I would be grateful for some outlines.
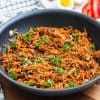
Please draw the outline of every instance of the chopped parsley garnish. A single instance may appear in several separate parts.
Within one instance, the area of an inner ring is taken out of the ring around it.
[[[10,48],[13,49],[15,48],[15,42],[14,41],[10,43]]]
[[[13,79],[16,79],[17,77],[15,73],[8,73],[8,76]]]
[[[52,87],[54,85],[54,81],[50,79],[48,79],[45,83],[44,81],[44,86],[48,88],[48,87]]]
[[[72,69],[72,74],[75,75],[77,75],[77,71],[75,67]]]
[[[38,63],[34,61],[30,63],[32,64],[30,65],[36,65]]]
[[[34,65],[37,63],[35,62],[31,62],[28,58],[24,57],[20,57],[22,58],[19,58],[19,62],[20,60],[23,64],[23,66]]]
[[[27,35],[22,35],[22,39],[25,41],[28,41],[32,39],[31,35],[25,34]]]
[[[49,59],[52,64],[56,66],[60,66],[58,65],[60,64],[62,59],[58,57],[52,56],[51,55]]]
[[[28,58],[24,57],[20,57],[19,60],[20,61],[23,63],[27,63],[29,61]]]
[[[77,38],[78,36],[78,34],[77,33],[73,33],[72,36],[73,38]]]
[[[72,83],[65,84],[65,87],[68,88],[73,88],[77,87],[77,85],[73,83]]]
[[[75,88],[76,86],[77,85],[73,83],[69,83],[68,86],[68,88]]]
[[[35,42],[35,45],[36,49],[40,49],[41,47],[41,45],[39,41]]]
[[[70,49],[70,45],[66,43],[65,43],[63,47],[63,51],[69,51]]]
[[[70,41],[75,41],[75,40],[78,36],[78,34],[76,33],[72,33],[74,34],[70,35]]]
[[[37,62],[41,63],[45,61],[44,60],[43,58],[39,58],[39,61]]]
[[[95,45],[93,43],[90,47],[90,50],[95,51],[96,49]]]
[[[51,42],[52,41],[43,35],[41,38],[45,44],[50,44]]]
[[[59,67],[54,67],[55,71],[59,73],[59,74],[63,74],[65,71],[63,68]]]

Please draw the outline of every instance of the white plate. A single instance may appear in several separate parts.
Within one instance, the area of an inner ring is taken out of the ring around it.
[[[57,6],[57,0],[40,0],[40,1],[45,8],[56,8]]]

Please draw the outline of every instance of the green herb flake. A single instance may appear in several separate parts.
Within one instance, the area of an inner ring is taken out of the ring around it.
[[[70,40],[71,42],[75,41],[75,40],[78,36],[78,34],[76,33],[72,33],[74,34],[70,35]]]
[[[65,43],[63,47],[63,51],[69,51],[70,49],[70,45],[66,43]]]
[[[54,81],[50,79],[49,79],[45,82],[44,83],[45,87],[50,88],[48,87],[52,87],[54,85]]]
[[[32,64],[30,65],[36,65],[38,63],[34,61],[30,63]]]
[[[39,41],[35,42],[35,45],[36,49],[40,49],[41,47],[41,45]]]
[[[34,61],[32,63],[28,58],[24,57],[22,57],[18,59],[20,60],[18,61],[21,61],[23,66],[25,67],[29,65],[36,65],[38,63]]]
[[[15,48],[15,42],[14,41],[10,43],[10,48],[13,49]]]
[[[52,64],[56,66],[60,66],[58,65],[60,64],[62,59],[58,57],[52,56],[51,55],[49,59]]]
[[[28,58],[24,57],[20,57],[19,60],[20,61],[23,63],[27,63],[29,61]]]
[[[73,33],[72,36],[73,38],[77,38],[78,36],[78,34],[77,33]]]
[[[37,62],[42,63],[44,62],[44,59],[43,58],[39,58],[39,61]]]
[[[68,88],[75,88],[76,86],[76,84],[72,83],[68,83]]]
[[[28,86],[32,86],[33,84],[34,83],[27,82],[23,82],[22,85]]]
[[[65,71],[63,68],[59,67],[54,67],[55,71],[59,73],[59,74],[63,74]]]
[[[8,73],[8,76],[13,79],[16,79],[17,77],[15,73]]]
[[[45,44],[50,44],[51,42],[51,40],[47,38],[43,35],[41,38]]]
[[[31,35],[25,34],[27,35],[22,35],[22,39],[25,41],[28,41],[32,39]]]
[[[77,71],[75,67],[72,69],[72,74],[75,75],[77,75]]]
[[[93,43],[90,47],[90,50],[95,51],[96,49],[95,45]]]

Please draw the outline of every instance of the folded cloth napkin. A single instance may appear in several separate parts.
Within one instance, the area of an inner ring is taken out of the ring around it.
[[[4,23],[5,22],[11,18],[17,15],[30,10],[38,9],[42,9],[43,8],[42,4],[38,1],[40,0],[0,0],[0,24]]]

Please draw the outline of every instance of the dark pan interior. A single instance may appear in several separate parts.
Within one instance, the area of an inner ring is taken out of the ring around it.
[[[9,31],[12,29],[18,29],[19,32],[24,33],[29,27],[46,26],[60,27],[73,26],[73,27],[81,30],[82,31],[84,31],[84,27],[86,29],[88,33],[90,38],[92,39],[95,44],[97,49],[100,49],[100,24],[95,21],[80,14],[73,12],[62,10],[44,10],[40,11],[28,12],[22,15],[18,16],[14,18],[10,21],[3,25],[0,30],[0,46],[2,46],[2,44],[6,44],[8,40],[9,35]],[[32,90],[31,88],[27,88],[27,91],[33,91],[38,94],[40,93],[44,95],[51,95],[55,96],[62,95],[70,94],[84,89],[88,87],[94,83],[98,79],[94,79],[96,80],[90,82],[90,83],[83,86],[84,87],[77,88],[75,91],[74,89],[67,91],[69,90],[54,91],[43,91],[41,88],[40,90],[38,89]],[[2,75],[5,79],[6,77],[9,82],[9,78],[8,78],[4,75]],[[22,87],[21,88],[25,89],[25,87],[18,86],[18,87]],[[15,81],[10,80],[11,83],[12,81],[12,83]]]
[[[73,12],[57,10],[53,11],[47,11],[49,10],[44,11],[44,13],[41,13],[41,11],[37,11],[39,12],[34,14],[34,11],[32,15],[32,13],[23,14],[23,18],[19,16],[13,21],[12,22],[8,22],[9,26],[8,25],[4,31],[3,29],[1,33],[0,31],[0,45],[3,43],[1,42],[7,40],[8,36],[9,30],[13,29],[17,29],[16,28],[22,33],[24,33],[30,26],[33,27],[42,26],[46,26],[61,27],[72,26],[76,28],[82,30],[80,31],[84,31],[84,27],[86,29],[89,34],[91,38],[94,42],[98,50],[99,48],[100,50],[100,24],[94,23],[94,21],[90,20],[90,19],[83,16],[79,14]]]

